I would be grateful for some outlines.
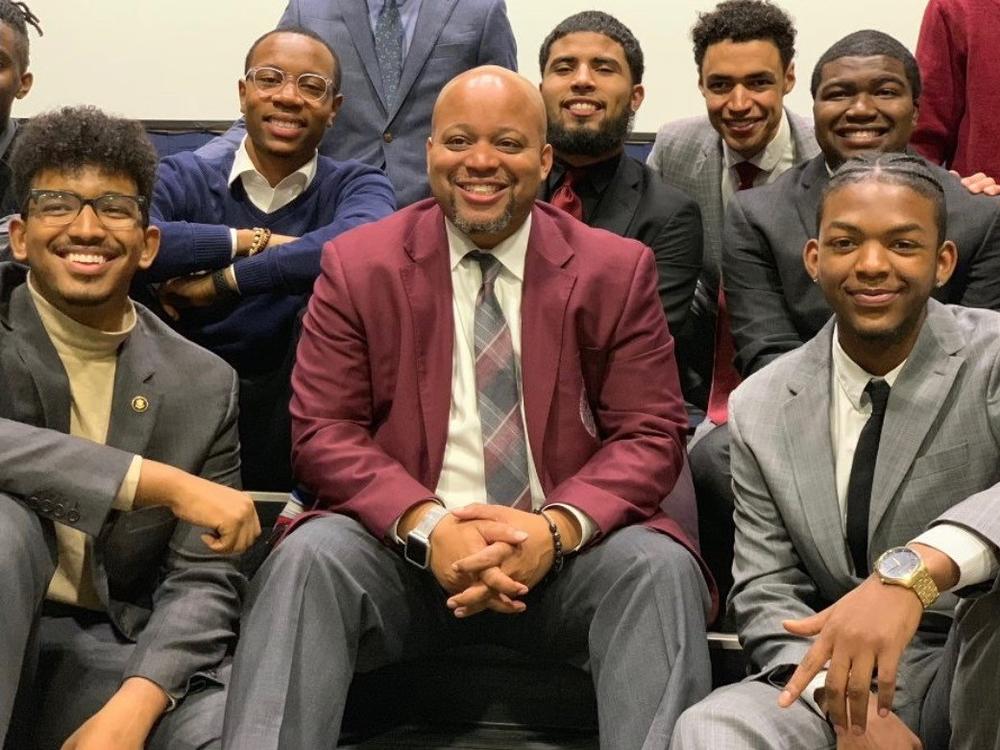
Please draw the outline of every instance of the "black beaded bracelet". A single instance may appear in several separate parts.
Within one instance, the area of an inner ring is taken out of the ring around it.
[[[546,521],[553,541],[554,557],[550,573],[554,575],[560,572],[564,563],[564,555],[562,541],[560,532],[557,526],[549,515],[542,508],[535,511]]]

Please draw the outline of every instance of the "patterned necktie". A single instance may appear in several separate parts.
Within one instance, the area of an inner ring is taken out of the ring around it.
[[[742,380],[734,367],[735,349],[721,278],[717,300],[717,314],[712,382],[710,391],[707,415],[712,423],[718,425],[726,423],[728,416],[728,397]],[[756,177],[762,170],[747,160],[734,165],[739,180],[737,190],[752,189]]]
[[[869,572],[868,559],[868,531],[869,513],[876,461],[886,408],[890,393],[890,387],[885,381],[872,379],[864,389],[870,398],[872,407],[871,415],[862,430],[856,447],[847,489],[847,540],[857,577],[866,578]]]
[[[550,204],[565,211],[578,220],[583,221],[583,204],[578,194],[574,191],[573,186],[581,177],[580,170],[567,169],[559,186],[553,193],[550,199]]]
[[[387,104],[392,107],[400,81],[403,59],[403,28],[397,0],[386,0],[377,20],[374,36],[376,54]]]
[[[516,363],[509,329],[493,288],[502,265],[492,254],[473,251],[467,255],[479,263],[482,274],[482,285],[477,296],[474,318],[477,396],[483,443],[486,492],[489,503],[509,505],[521,510],[531,510],[531,501],[528,478],[528,463],[526,440],[522,421]]]

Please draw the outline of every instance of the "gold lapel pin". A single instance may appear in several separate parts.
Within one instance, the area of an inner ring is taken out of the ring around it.
[[[149,402],[147,398],[140,395],[133,398],[131,402],[131,405],[134,411],[140,413],[147,411],[149,407]]]

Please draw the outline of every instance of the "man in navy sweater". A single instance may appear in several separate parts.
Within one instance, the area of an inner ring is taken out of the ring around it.
[[[190,152],[169,156],[160,163],[151,214],[163,237],[160,255],[143,280],[161,283],[156,290],[162,307],[179,332],[225,358],[241,377],[240,422],[244,486],[254,489],[289,489],[288,384],[296,319],[319,271],[323,244],[344,231],[390,214],[395,208],[394,190],[381,171],[354,161],[338,162],[317,154],[317,147],[341,106],[339,61],[334,51],[312,31],[286,28],[263,35],[250,49],[238,93],[247,124],[247,136],[240,144],[204,157]]]

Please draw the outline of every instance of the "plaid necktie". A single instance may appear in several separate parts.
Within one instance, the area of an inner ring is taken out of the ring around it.
[[[521,413],[517,370],[510,332],[493,287],[502,265],[492,254],[473,251],[467,255],[479,263],[482,274],[482,285],[477,296],[474,320],[474,346],[476,361],[477,399],[483,442],[487,502],[507,505],[523,510],[532,509],[528,478],[527,448]]]
[[[377,20],[374,34],[375,48],[387,104],[391,106],[395,98],[401,75],[403,60],[403,28],[397,0],[386,0]]]

